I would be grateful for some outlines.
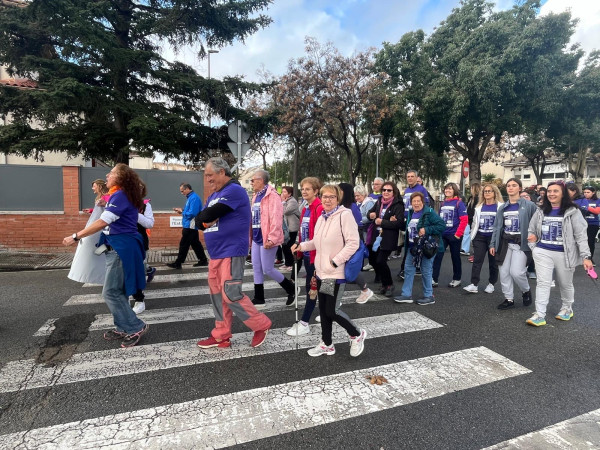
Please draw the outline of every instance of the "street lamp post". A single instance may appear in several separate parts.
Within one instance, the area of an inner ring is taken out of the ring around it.
[[[217,53],[220,51],[213,49],[209,49],[208,52],[208,80],[212,79],[211,78],[210,67],[210,57],[211,53]],[[210,129],[211,127],[211,120],[212,112],[209,104],[209,112],[208,123]]]
[[[376,178],[380,177],[379,176],[379,143],[383,136],[379,134],[375,135],[373,135],[373,138],[377,140],[376,143]]]

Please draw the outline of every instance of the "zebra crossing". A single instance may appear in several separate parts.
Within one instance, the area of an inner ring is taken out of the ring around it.
[[[203,330],[210,330],[214,319],[207,295],[206,268],[198,272],[158,275],[145,293],[149,308],[139,316],[151,325],[150,338],[129,349],[99,347],[101,332],[112,327],[110,314],[97,314],[90,326],[86,344],[65,361],[44,366],[31,357],[0,364],[0,394],[30,396],[61,387],[63,394],[79,386],[94,390],[93,381],[118,384],[123,380],[144,375],[144,380],[162,380],[163,374],[176,374],[178,370],[208,368],[216,373],[222,370],[253,365],[263,373],[274,375],[279,371],[291,371],[286,380],[267,383],[247,380],[250,387],[168,403],[133,409],[118,413],[92,414],[77,420],[6,433],[0,430],[0,448],[222,448],[233,445],[255,443],[262,439],[269,439],[375,414],[392,413],[400,407],[459,393],[469,394],[470,390],[495,383],[531,376],[532,370],[487,347],[479,345],[408,359],[400,353],[387,355],[385,363],[363,365],[364,355],[376,354],[378,345],[390,339],[401,342],[403,336],[424,335],[431,337],[444,332],[447,324],[429,317],[429,308],[403,305],[392,312],[382,310],[391,300],[375,295],[365,306],[353,303],[360,291],[350,284],[344,295],[345,308],[358,326],[368,330],[365,353],[355,360],[347,354],[347,334],[335,325],[333,338],[338,350],[334,357],[309,358],[305,351],[319,342],[318,325],[310,335],[291,337],[284,333],[292,322],[293,308],[286,307],[278,283],[265,281],[268,300],[264,311],[273,317],[274,324],[264,344],[257,348],[250,348],[251,332],[235,329],[230,349],[197,349],[196,341],[206,335],[202,331],[179,340],[163,340],[153,327],[167,329],[193,323]],[[556,428],[511,438],[490,448],[517,448],[523,442],[545,442],[557,439]],[[294,367],[273,368],[272,364],[279,356],[303,366],[328,366],[326,374],[294,378]],[[62,308],[91,307],[102,302],[98,292],[67,297]],[[50,318],[34,334],[40,338],[51,335],[57,318]],[[199,303],[191,306],[170,306],[170,300],[192,297]],[[253,287],[251,271],[246,270],[244,290],[251,295]],[[371,383],[369,379],[374,374],[387,380],[381,385]],[[191,283],[195,286],[171,287],[175,283]],[[561,430],[569,429],[568,423],[555,425]],[[590,413],[590,422],[599,415]]]

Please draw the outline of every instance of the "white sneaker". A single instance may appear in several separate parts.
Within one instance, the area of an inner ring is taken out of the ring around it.
[[[461,285],[461,281],[459,280],[452,280],[448,285],[448,287],[455,288],[453,287],[457,287]]]
[[[495,288],[493,284],[489,283],[483,291],[489,294],[490,294],[494,292]]]
[[[363,304],[367,302],[374,294],[372,290],[368,288],[367,289],[367,290],[361,293],[356,300],[356,303]]]
[[[552,280],[551,285],[551,287],[556,287],[555,280]]]
[[[305,335],[310,333],[310,327],[307,323],[305,326],[302,322],[299,322],[294,324],[291,328],[286,331],[286,334],[290,336],[296,336]]]
[[[478,287],[473,284],[471,284],[463,288],[466,291],[470,293],[478,293]]]
[[[310,356],[315,357],[323,355],[328,355],[330,356],[335,354],[335,348],[333,344],[330,346],[326,346],[321,340],[320,344],[313,348],[308,350],[308,352],[307,352]]]
[[[373,270],[373,266],[369,264],[365,265],[362,269],[362,271],[371,271]]]
[[[140,314],[145,311],[145,301],[139,302],[136,301],[132,309],[135,314]]]
[[[363,352],[364,348],[364,341],[366,337],[367,333],[365,329],[360,329],[361,332],[359,336],[350,338],[350,355],[353,357],[357,357]]]
[[[317,317],[316,315],[315,321],[319,323],[321,322],[321,318],[319,314]]]

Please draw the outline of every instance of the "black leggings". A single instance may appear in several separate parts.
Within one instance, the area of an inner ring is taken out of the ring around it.
[[[595,249],[595,243],[596,243],[595,239],[599,229],[599,225],[590,225],[588,224],[587,232],[588,236],[588,244],[590,249],[591,257],[592,258],[593,258]]]
[[[318,296],[321,321],[322,337],[323,343],[327,346],[332,346],[332,323],[336,322],[346,330],[351,337],[356,337],[360,335],[360,331],[353,323],[347,314],[340,309],[345,288],[345,284],[336,284],[334,288],[334,295],[332,296],[319,292]],[[320,290],[321,280],[317,280],[317,284],[318,290]]]

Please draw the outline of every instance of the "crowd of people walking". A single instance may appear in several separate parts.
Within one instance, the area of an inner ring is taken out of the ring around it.
[[[233,314],[254,332],[250,346],[262,346],[273,323],[262,311],[269,300],[264,290],[265,275],[277,282],[285,293],[285,306],[299,308],[299,270],[305,268],[304,303],[301,316],[285,333],[290,336],[308,335],[317,304],[322,340],[307,352],[311,356],[332,355],[336,352],[331,333],[334,321],[348,332],[351,357],[363,353],[367,330],[359,328],[341,308],[347,284],[356,284],[360,290],[355,303],[364,304],[377,293],[398,303],[435,304],[434,288],[441,284],[440,275],[446,249],[450,254],[453,277],[445,282],[450,289],[462,286],[463,266],[461,255],[467,255],[471,264],[470,284],[463,287],[468,294],[480,294],[481,271],[487,257],[488,273],[483,293],[494,294],[498,280],[504,299],[497,307],[500,311],[516,308],[515,285],[526,308],[534,302],[529,279],[536,278],[535,313],[525,322],[534,326],[545,325],[551,289],[557,280],[562,304],[555,318],[566,322],[573,317],[574,290],[572,277],[578,264],[591,271],[600,211],[595,188],[587,185],[582,191],[574,183],[553,182],[534,191],[524,190],[520,179],[512,178],[506,182],[506,201],[495,183],[472,183],[468,200],[462,197],[458,185],[447,182],[438,208],[415,170],[407,171],[405,191],[401,193],[396,182],[374,179],[371,194],[363,185],[324,184],[317,177],[307,177],[300,181],[301,202],[294,198],[294,187],[282,185],[280,194],[270,183],[269,172],[257,169],[251,177],[252,196],[233,178],[228,163],[218,156],[207,161],[204,174],[211,191],[205,205],[187,182],[180,185],[180,193],[186,197],[185,207],[172,209],[182,215],[182,235],[177,259],[168,266],[179,271],[191,246],[197,257],[197,266],[208,265],[208,285],[216,323],[210,335],[196,344],[202,349],[231,347]],[[79,243],[69,277],[78,282],[103,283],[103,295],[114,319],[115,329],[103,334],[106,340],[121,340],[121,347],[135,346],[150,327],[137,316],[145,311],[144,291],[157,269],[147,266],[148,232],[155,223],[145,184],[127,165],[117,164],[104,179],[91,183],[96,199],[85,228],[63,239],[64,245]],[[241,287],[249,253],[255,288],[251,300]],[[398,276],[403,286],[397,291],[388,261],[397,256],[403,258]],[[421,296],[413,297],[416,276],[421,276]],[[374,270],[373,289],[369,287],[366,272]],[[208,258],[198,235],[203,232]],[[363,262],[365,246],[368,251],[367,264]]]

